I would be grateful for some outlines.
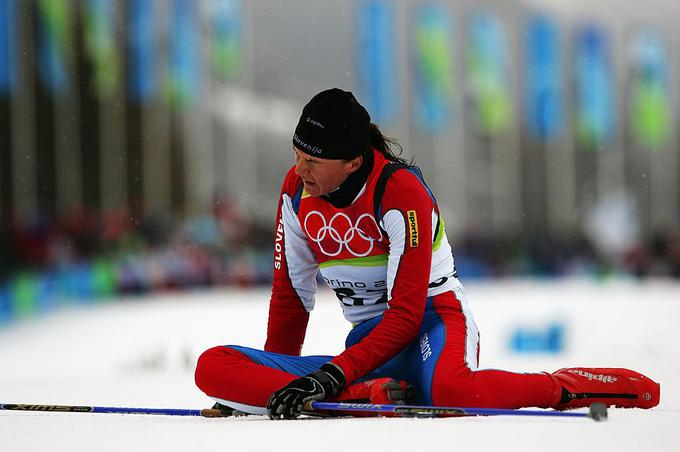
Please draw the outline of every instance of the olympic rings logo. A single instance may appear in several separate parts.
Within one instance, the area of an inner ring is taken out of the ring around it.
[[[310,240],[317,244],[322,253],[330,257],[338,256],[345,249],[355,257],[365,257],[372,252],[375,241],[380,241],[384,238],[373,216],[369,213],[365,213],[358,217],[353,225],[349,216],[341,212],[337,213],[327,222],[325,217],[318,211],[314,210],[308,213],[304,221],[304,228]],[[320,225],[314,232],[310,231],[310,219],[312,223],[319,221]],[[375,238],[370,235],[370,229],[377,231],[379,237]],[[346,225],[345,233],[341,233],[338,229],[344,230]],[[333,246],[331,250],[324,248],[324,243],[327,248]]]

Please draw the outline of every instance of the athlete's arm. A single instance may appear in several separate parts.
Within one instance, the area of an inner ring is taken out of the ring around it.
[[[432,214],[434,203],[427,190],[417,177],[407,171],[402,170],[394,173],[388,181],[382,200],[382,209],[384,213],[381,224],[389,236],[390,250],[388,265],[388,308],[385,312],[382,320],[365,338],[336,357],[332,361],[344,371],[347,382],[351,382],[383,364],[402,350],[416,337],[421,324],[426,302],[432,254]]]
[[[286,177],[279,202],[275,234],[274,257],[274,275],[270,303],[267,336],[265,351],[298,356],[301,351],[309,318],[309,313],[313,308],[317,288],[316,277],[318,266],[304,236],[293,208],[293,204],[299,181],[291,170]]]

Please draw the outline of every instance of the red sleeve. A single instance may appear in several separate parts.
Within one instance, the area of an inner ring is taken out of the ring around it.
[[[388,308],[385,312],[381,321],[365,338],[331,360],[342,368],[349,383],[378,367],[400,352],[417,336],[422,320],[426,302],[432,254],[432,234],[431,217],[434,204],[427,190],[417,177],[407,171],[397,171],[388,181],[382,201],[382,212],[393,210],[400,212],[404,223],[403,229],[397,228],[404,237],[390,236],[390,260],[395,253],[396,243],[403,242],[403,250],[397,268]]]
[[[289,276],[285,250],[285,231],[282,214],[283,194],[288,194],[292,197],[295,191],[295,182],[294,171],[290,170],[284,183],[278,205],[274,247],[274,263],[272,291],[270,300],[267,336],[264,350],[277,353],[299,356],[304,340],[309,318],[309,314],[304,307],[302,301],[293,287]]]

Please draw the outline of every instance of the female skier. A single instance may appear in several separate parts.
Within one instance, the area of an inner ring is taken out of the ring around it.
[[[620,407],[652,408],[659,403],[660,385],[637,372],[619,368],[565,368],[552,373],[518,373],[499,370],[478,370],[479,334],[466,301],[465,290],[459,280],[438,205],[417,167],[394,155],[391,145],[397,144],[383,136],[351,93],[335,88],[318,93],[304,108],[292,139],[296,164],[287,172],[279,200],[274,243],[274,279],[270,303],[267,338],[264,351],[234,345],[214,347],[204,352],[198,360],[195,376],[197,386],[220,405],[226,413],[236,410],[246,413],[267,414],[273,419],[298,417],[307,401],[332,400],[389,403],[404,401],[443,406],[510,408],[531,407],[569,409],[587,406],[596,401]],[[318,272],[337,296],[346,319],[354,325],[346,340],[346,349],[337,356],[300,356],[310,312],[314,306]]]

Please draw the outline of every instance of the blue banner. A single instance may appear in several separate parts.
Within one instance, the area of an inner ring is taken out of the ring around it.
[[[128,21],[128,93],[133,100],[144,102],[150,100],[158,91],[156,68],[156,48],[154,35],[157,24],[155,17],[155,0],[135,0],[129,2]]]
[[[413,46],[415,81],[415,96],[414,117],[416,125],[421,129],[427,132],[434,133],[440,132],[450,126],[453,119],[454,103],[455,99],[452,26],[448,12],[442,7],[434,5],[425,5],[418,8],[415,15]]]
[[[54,95],[63,95],[69,87],[69,54],[71,47],[69,31],[71,13],[68,9],[70,3],[60,0],[41,0],[37,1],[38,33],[38,73],[40,81],[47,91]]]
[[[223,80],[232,80],[240,74],[243,62],[242,21],[241,2],[237,0],[210,0],[207,4],[210,21],[210,51],[212,67],[217,76]]]
[[[615,120],[614,89],[615,81],[613,77],[610,59],[609,41],[603,30],[593,25],[587,25],[576,36],[575,50],[576,104],[576,134],[579,144],[589,149],[596,149],[609,140],[614,132]]]
[[[385,0],[369,0],[362,3],[359,9],[358,22],[358,70],[360,85],[360,100],[368,110],[374,123],[385,124],[393,120],[398,98],[397,94],[395,43],[396,38],[394,28],[395,16],[393,3]]]
[[[630,103],[633,133],[637,144],[655,150],[665,145],[668,141],[673,122],[668,79],[668,57],[666,47],[661,37],[654,30],[641,30],[634,35],[629,50],[630,72],[632,81],[631,86]]]
[[[13,88],[16,81],[16,55],[15,51],[16,41],[15,39],[16,35],[16,9],[15,0],[0,0],[0,94],[9,94]]]
[[[198,93],[200,78],[200,62],[199,33],[197,3],[193,0],[171,0],[170,53],[169,88],[168,93],[171,104],[181,107],[189,106]]]
[[[84,7],[83,13],[85,47],[93,69],[93,84],[92,88],[99,99],[108,99],[114,94],[120,82],[120,58],[117,48],[115,31],[119,25],[115,11],[115,0],[88,0]]]
[[[7,282],[0,281],[0,326],[1,328],[4,324],[8,324],[13,318],[13,305],[11,293],[8,286]]]
[[[479,12],[470,17],[466,24],[466,79],[472,100],[472,119],[477,131],[488,136],[498,135],[508,130],[512,116],[511,111],[512,105],[510,93],[508,67],[509,61],[508,50],[506,46],[507,38],[502,23],[494,16],[485,12]]]
[[[565,122],[564,100],[563,85],[563,68],[561,62],[561,42],[556,25],[549,18],[542,16],[534,16],[529,21],[525,35],[526,74],[524,85],[527,126],[533,136],[542,141],[549,141],[555,139],[563,131]]]

